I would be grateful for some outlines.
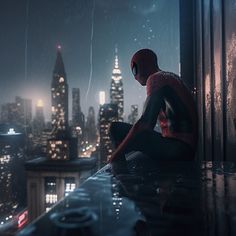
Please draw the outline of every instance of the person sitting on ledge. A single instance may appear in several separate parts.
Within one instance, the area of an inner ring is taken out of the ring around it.
[[[197,114],[194,100],[190,92],[178,75],[170,72],[162,71],[158,65],[157,55],[151,49],[141,49],[134,54],[131,61],[131,66],[132,72],[135,78],[142,86],[146,86],[147,97],[145,103],[142,115],[139,119],[133,126],[129,124],[121,122],[112,122],[110,129],[111,140],[116,148],[109,161],[109,162],[114,163],[125,161],[125,154],[134,151],[139,151],[156,160],[164,161],[187,160],[194,160],[197,144]],[[154,128],[158,122],[161,129],[161,133],[155,131]]]

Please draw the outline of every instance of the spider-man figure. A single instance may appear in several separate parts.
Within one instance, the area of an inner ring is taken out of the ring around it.
[[[156,54],[152,50],[146,49],[142,49],[135,53],[131,61],[131,66],[132,72],[135,78],[142,86],[146,86],[147,96],[143,113],[139,120],[133,125],[120,122],[112,122],[110,129],[110,135],[116,147],[116,149],[109,161],[113,163],[122,159],[124,160],[124,155],[132,151],[140,151],[152,158],[159,160],[193,160],[195,154],[197,143],[197,115],[194,100],[190,92],[178,75],[170,72],[163,71],[159,68]],[[158,122],[161,129],[161,134],[153,130]]]

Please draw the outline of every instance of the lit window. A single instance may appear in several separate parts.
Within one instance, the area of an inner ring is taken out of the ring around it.
[[[57,202],[57,194],[46,194],[46,204],[53,204]]]
[[[76,187],[76,184],[71,182],[67,182],[65,185],[65,196],[66,196],[71,192],[73,192]]]
[[[59,82],[62,83],[64,82],[64,78],[62,77],[60,77]]]
[[[46,208],[46,212],[50,211],[50,209],[52,208],[48,207]]]

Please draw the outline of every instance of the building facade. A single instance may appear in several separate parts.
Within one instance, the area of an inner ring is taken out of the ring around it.
[[[5,124],[10,124],[18,127],[22,132],[30,127],[32,119],[32,100],[23,98],[17,96],[15,97],[15,101],[16,102],[3,104],[1,108],[1,122]]]
[[[60,48],[58,48],[57,53],[56,61],[53,72],[53,77],[51,85],[51,97],[52,127],[52,134],[55,138],[68,136],[67,135],[68,127],[68,86],[67,81],[66,74]]]
[[[39,100],[36,105],[35,110],[35,116],[33,122],[33,131],[34,135],[41,135],[42,132],[45,128],[45,122],[44,109],[43,104],[41,100]]]
[[[100,106],[99,113],[99,124],[100,144],[100,164],[101,166],[105,165],[111,156],[114,150],[114,148],[110,139],[109,133],[109,129],[111,124],[113,121],[117,121],[118,117],[118,108],[117,104],[104,104]]]
[[[15,224],[15,220],[18,216],[22,209],[26,208],[26,178],[24,168],[25,157],[24,154],[24,139],[23,134],[14,132],[14,129],[10,129],[8,132],[0,134],[0,227],[11,224],[17,227]]]
[[[48,158],[38,158],[33,160],[26,163],[27,179],[27,196],[29,217],[29,221],[33,220],[45,212],[50,210],[53,205],[61,199],[66,196],[76,188],[82,183],[90,176],[96,171],[96,158],[78,158],[74,160],[66,161],[56,161],[48,160]]]
[[[81,112],[80,99],[80,89],[78,88],[73,88],[72,91],[72,136],[78,139],[78,149],[79,155],[81,155],[82,147],[84,141],[85,135],[85,117],[82,111]]]
[[[82,133],[84,132],[85,120],[84,115],[81,110],[80,99],[80,89],[78,88],[73,88],[72,91],[72,125],[75,127],[80,127]]]
[[[94,145],[96,143],[97,139],[96,130],[95,115],[95,111],[93,107],[89,107],[88,114],[86,122],[86,134],[85,141],[86,141],[90,144]]]
[[[19,124],[25,128],[28,128],[30,126],[32,119],[32,100],[30,99],[22,98],[18,96],[16,96],[15,101],[17,105],[18,109],[18,120]]]

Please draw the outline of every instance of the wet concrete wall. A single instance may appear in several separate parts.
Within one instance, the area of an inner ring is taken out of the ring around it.
[[[199,151],[198,158],[202,160],[236,160],[236,0],[180,0],[180,23],[181,41],[181,73],[184,80],[188,82],[191,86],[192,91],[195,95],[198,108],[199,120]],[[192,25],[192,31],[187,29],[190,21]],[[193,62],[194,66],[187,66],[189,62]]]

